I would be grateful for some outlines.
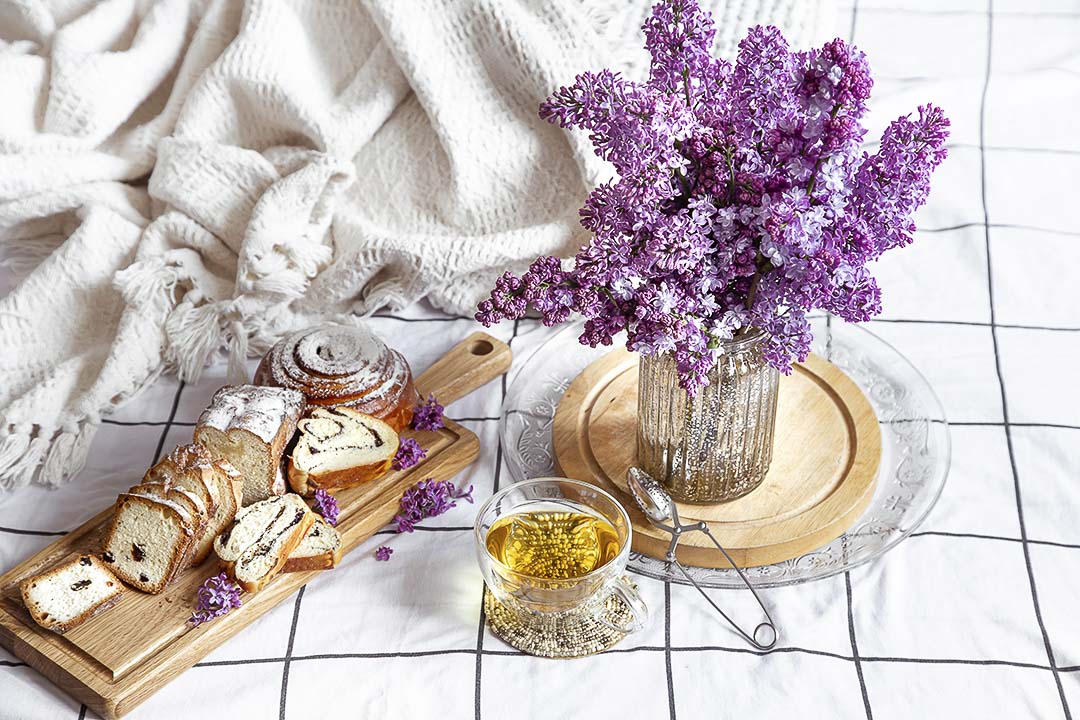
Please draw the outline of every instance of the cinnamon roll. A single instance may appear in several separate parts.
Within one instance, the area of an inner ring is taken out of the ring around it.
[[[348,407],[383,420],[398,433],[409,424],[419,397],[413,382],[412,372],[403,356],[387,346],[366,327],[324,325],[295,332],[285,337],[271,348],[257,368],[254,379],[255,384],[291,388],[303,393],[311,407]]]

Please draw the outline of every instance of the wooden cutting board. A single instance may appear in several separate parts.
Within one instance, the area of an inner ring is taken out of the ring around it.
[[[881,453],[881,436],[877,418],[864,394],[841,370],[815,354],[780,380],[773,460],[761,487],[729,503],[709,505],[677,504],[682,521],[704,520],[738,565],[746,567],[771,564],[795,558],[829,543],[847,531],[863,512],[873,496]],[[557,409],[553,426],[553,441],[557,466],[565,477],[591,482],[615,495],[626,506],[634,526],[633,550],[663,559],[671,536],[656,530],[638,509],[626,485],[627,470],[636,460],[637,355],[620,348],[591,363],[569,386]],[[703,567],[730,567],[722,555],[703,533],[690,533],[682,539],[676,554],[682,563]]]
[[[18,583],[75,555],[100,552],[101,539],[112,512],[111,507],[0,577],[0,644],[34,668],[60,688],[107,719],[122,716],[316,576],[318,572],[280,574],[257,594],[244,593],[242,607],[197,628],[187,625],[199,585],[215,571],[212,561],[186,570],[159,596],[130,590],[116,606],[62,636],[42,629],[34,623],[22,604]],[[399,499],[406,488],[423,478],[450,479],[477,458],[480,449],[477,435],[448,419],[442,429],[430,432],[406,430],[402,437],[414,437],[427,451],[426,459],[409,470],[392,472],[365,485],[335,493],[341,510],[338,527],[346,554],[392,520],[399,510]],[[508,345],[480,331],[466,338],[415,380],[422,397],[432,392],[445,406],[507,371],[512,359]],[[133,476],[141,476],[144,468],[132,468]]]

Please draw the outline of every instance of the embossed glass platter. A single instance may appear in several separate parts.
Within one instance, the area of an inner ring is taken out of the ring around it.
[[[912,364],[893,347],[864,328],[827,317],[817,317],[812,322],[815,337],[813,352],[835,364],[857,384],[872,406],[881,426],[882,452],[876,489],[867,509],[846,533],[822,548],[784,562],[745,570],[757,586],[766,587],[794,584],[831,576],[878,558],[916,530],[933,507],[942,490],[950,462],[950,436],[943,407],[926,380]],[[612,349],[607,347],[593,349],[579,344],[580,323],[572,324],[553,334],[518,368],[510,383],[502,411],[500,436],[508,468],[514,481],[556,474],[552,442],[552,425],[558,404],[571,381],[586,367]],[[628,569],[645,576],[686,584],[684,576],[666,561],[633,552]],[[710,587],[742,587],[740,579],[732,570],[690,567],[689,572],[699,584]]]

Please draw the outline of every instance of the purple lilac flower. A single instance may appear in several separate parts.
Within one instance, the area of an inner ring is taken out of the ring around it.
[[[462,499],[467,501],[468,503],[473,504],[474,502],[472,495],[474,489],[473,485],[469,485],[468,490],[456,489],[452,482],[450,483],[451,491],[451,496],[455,499]]]
[[[197,600],[195,609],[188,621],[196,627],[215,618],[226,614],[232,609],[241,607],[240,587],[231,581],[223,571],[217,575],[207,578],[197,591]]]
[[[403,513],[395,516],[394,520],[396,524],[396,532],[401,533],[413,533],[415,522],[410,518],[408,514]]]
[[[316,490],[314,496],[313,509],[325,519],[327,523],[332,526],[336,526],[338,522],[339,512],[339,507],[335,497],[325,490],[320,488]]]
[[[720,89],[724,77],[730,68],[726,62],[713,58],[710,53],[715,32],[715,28],[711,15],[700,8],[694,0],[673,0],[656,5],[642,27],[646,40],[645,46],[651,56],[649,87],[670,94],[681,94],[691,108],[707,104],[715,92]]]
[[[394,469],[401,470],[410,468],[416,465],[426,457],[426,452],[414,438],[403,438],[400,443],[398,450],[392,462]]]
[[[421,430],[436,430],[444,426],[443,417],[444,410],[443,406],[438,403],[434,395],[429,395],[427,402],[422,402],[416,407],[412,421],[412,427]]]
[[[401,511],[394,519],[397,526],[397,532],[413,532],[415,524],[426,518],[438,516],[456,506],[455,499],[464,499],[471,503],[472,486],[467,492],[459,493],[450,481],[437,481],[430,478],[418,482],[404,493],[400,502]]]
[[[393,549],[387,546],[380,546],[375,552],[375,557],[376,561],[389,561],[391,556],[394,551]]]
[[[873,156],[860,151],[866,133],[862,120],[873,83],[864,53],[839,39],[803,53],[792,50],[777,27],[751,27],[733,64],[710,57],[714,21],[694,0],[663,0],[642,26],[651,60],[649,80],[639,84],[607,70],[579,75],[574,83],[553,93],[540,107],[540,116],[563,127],[586,130],[598,156],[613,163],[619,178],[593,189],[580,213],[581,223],[594,237],[571,261],[541,256],[522,275],[504,274],[478,309],[476,319],[486,325],[523,316],[532,307],[547,324],[561,323],[577,312],[586,319],[580,341],[589,346],[611,345],[623,331],[627,348],[645,354],[672,353],[684,388],[693,393],[706,383],[724,341],[758,328],[766,332],[765,359],[783,372],[808,355],[812,338],[807,313],[820,308],[851,321],[863,321],[881,312],[881,292],[867,265],[886,251],[913,241],[913,213],[927,200],[931,172],[944,160],[949,122],[939,108],[929,105],[890,124]]]

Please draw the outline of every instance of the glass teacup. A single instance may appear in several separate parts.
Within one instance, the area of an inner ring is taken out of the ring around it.
[[[631,544],[632,528],[626,511],[613,496],[590,484],[561,478],[542,478],[516,483],[496,493],[479,509],[474,530],[478,561],[486,583],[496,600],[523,622],[535,624],[536,619],[557,623],[563,618],[579,623],[584,614],[619,632],[630,633],[643,628],[649,613],[637,590],[624,577]],[[606,610],[612,595],[618,595],[627,611],[614,616]]]

